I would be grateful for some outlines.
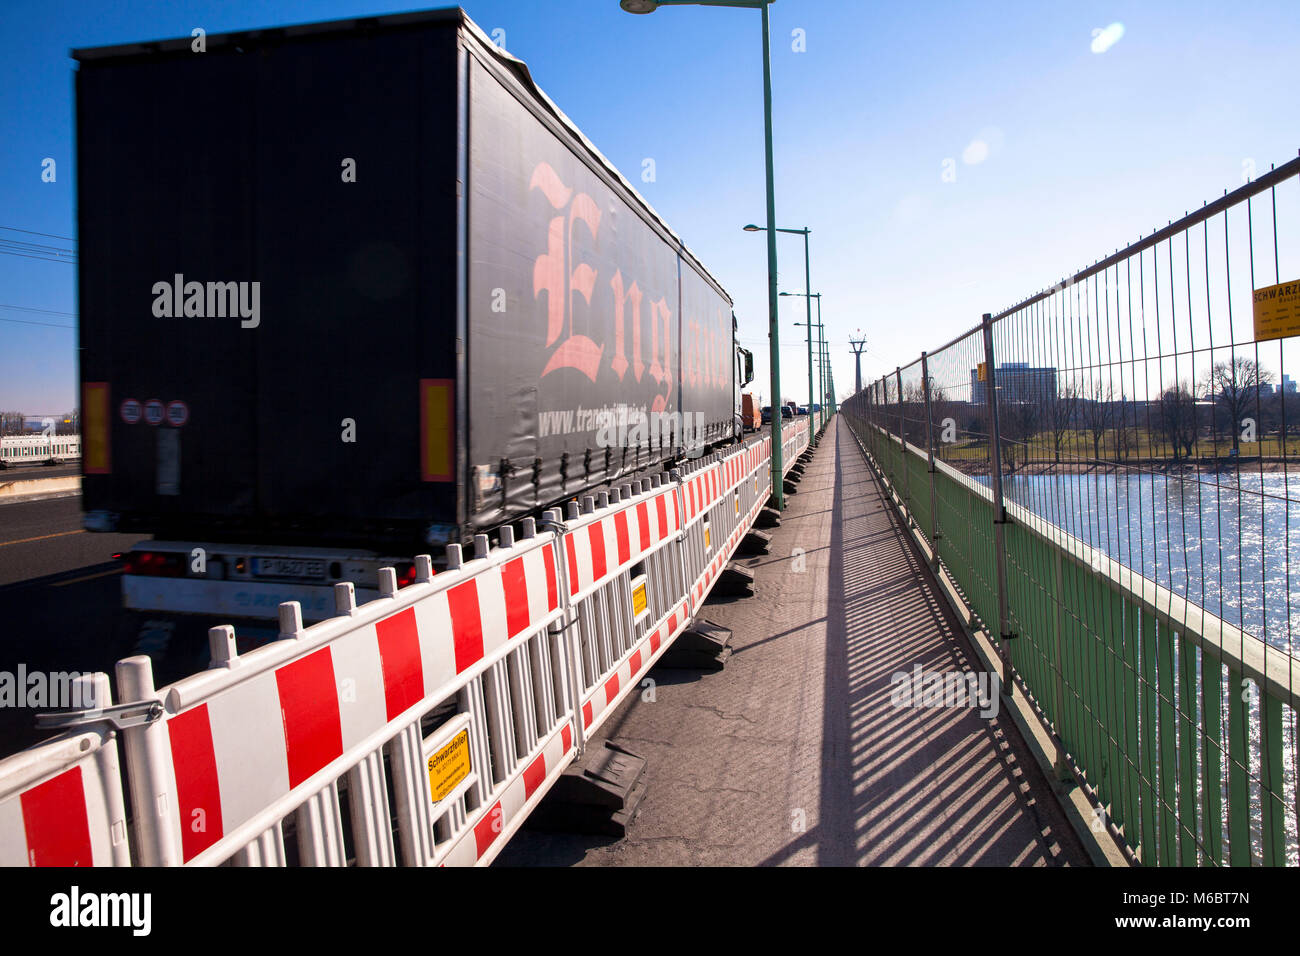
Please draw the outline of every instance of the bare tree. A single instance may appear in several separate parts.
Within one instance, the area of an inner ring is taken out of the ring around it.
[[[1114,405],[1113,424],[1117,457],[1126,460],[1137,451],[1139,440],[1137,425],[1137,405],[1131,400],[1123,397]]]
[[[1294,393],[1279,393],[1278,399],[1279,411],[1279,430],[1285,432],[1284,438],[1294,434],[1300,434],[1300,394]]]
[[[930,383],[930,409],[932,428],[932,436],[936,451],[943,442],[943,434],[945,430],[944,422],[949,418],[953,418],[955,426],[958,407],[949,397],[945,389],[936,382],[932,375]]]
[[[21,435],[24,431],[24,423],[25,417],[22,412],[12,411],[0,411],[0,435]]]
[[[1094,460],[1101,460],[1101,443],[1110,425],[1112,413],[1113,390],[1111,386],[1104,386],[1098,381],[1087,387],[1079,400],[1079,414],[1085,428],[1091,435],[1093,444]]]
[[[1079,401],[1083,388],[1078,382],[1071,382],[1062,386],[1055,397],[1050,399],[1045,408],[1045,423],[1052,439],[1055,462],[1059,463],[1061,459],[1061,450],[1067,433],[1075,424],[1078,413]]]
[[[1241,432],[1246,418],[1253,418],[1257,403],[1261,401],[1259,394],[1260,385],[1272,383],[1272,374],[1263,369],[1252,359],[1245,356],[1234,356],[1231,362],[1216,363],[1208,373],[1204,386],[1207,395],[1227,417],[1232,439],[1234,453],[1239,453]],[[1262,428],[1262,423],[1256,422],[1256,429]]]
[[[1171,445],[1175,462],[1182,456],[1191,457],[1197,434],[1197,414],[1196,399],[1187,383],[1183,382],[1166,390],[1161,396],[1158,409],[1157,426],[1161,434]]]
[[[1042,406],[1035,402],[1018,401],[1014,402],[1000,402],[998,407],[1001,438],[1005,452],[1006,462],[1014,471],[1017,445],[1023,448],[1023,460],[1026,465],[1029,459],[1030,443],[1039,430],[1039,423],[1042,413]]]

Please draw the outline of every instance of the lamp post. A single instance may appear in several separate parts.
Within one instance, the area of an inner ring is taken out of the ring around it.
[[[771,421],[773,477],[773,501],[778,511],[784,510],[782,429],[779,346],[776,233],[774,202],[774,179],[769,19],[768,5],[775,0],[620,0],[620,5],[627,13],[650,14],[662,6],[680,6],[691,5],[760,8],[762,17],[766,183],[766,192],[770,365],[773,415]]]

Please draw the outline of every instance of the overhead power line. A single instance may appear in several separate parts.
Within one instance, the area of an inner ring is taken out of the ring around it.
[[[62,316],[76,318],[78,314],[76,313],[58,311],[32,307],[26,307],[4,304],[0,304],[0,309],[9,309],[19,311]]]
[[[77,326],[17,319],[0,316],[0,322],[6,322],[56,328],[75,329]]]
[[[54,238],[72,242],[78,242],[75,238],[39,232],[12,227],[0,225],[0,229],[45,237],[50,238]]]

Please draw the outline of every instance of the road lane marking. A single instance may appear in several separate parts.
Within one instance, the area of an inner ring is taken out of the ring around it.
[[[49,586],[54,587],[62,587],[111,575],[122,574],[122,568],[115,568],[109,570],[53,583]]]
[[[0,547],[32,542],[76,534],[86,533],[84,529],[78,529],[76,530],[56,533],[4,542],[0,542]]]

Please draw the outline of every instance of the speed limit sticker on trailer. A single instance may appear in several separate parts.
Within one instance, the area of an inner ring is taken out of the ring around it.
[[[439,802],[452,792],[472,771],[467,730],[463,730],[428,759],[428,770],[433,803]]]

